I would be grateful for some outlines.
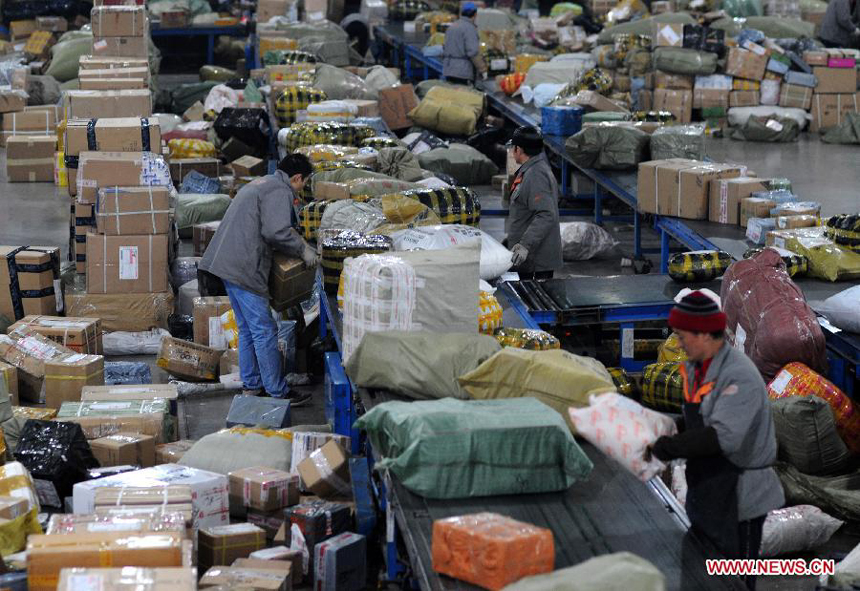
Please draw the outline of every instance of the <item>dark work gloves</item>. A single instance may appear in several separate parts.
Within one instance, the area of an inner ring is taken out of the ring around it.
[[[704,428],[691,429],[670,437],[666,436],[660,437],[651,447],[651,451],[654,457],[664,462],[681,458],[690,459],[717,455],[721,454],[716,430],[712,427],[702,427]]]

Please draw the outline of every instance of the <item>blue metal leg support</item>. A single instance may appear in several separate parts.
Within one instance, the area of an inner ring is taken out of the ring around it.
[[[215,37],[214,33],[209,33],[207,36],[207,64],[214,65],[214,41]]]
[[[660,228],[661,244],[661,253],[660,272],[664,274],[668,273],[668,259],[670,255],[669,247],[670,235],[664,230]]]
[[[603,222],[602,201],[602,188],[596,182],[594,185],[594,214],[595,224],[602,226]]]
[[[561,193],[562,197],[568,197],[570,193],[570,166],[566,159],[562,158],[561,161]]]
[[[353,426],[356,420],[355,411],[352,401],[353,397],[352,386],[343,369],[340,355],[335,352],[325,353],[325,411],[327,421],[331,426],[334,433],[351,437],[351,451],[354,455],[359,453],[359,433]]]
[[[405,60],[404,65],[405,75],[407,80],[412,80],[411,63],[411,57],[408,50],[403,53],[405,53]]]
[[[639,214],[634,210],[633,213],[634,237],[634,256],[638,258],[642,256],[641,237],[641,222]]]

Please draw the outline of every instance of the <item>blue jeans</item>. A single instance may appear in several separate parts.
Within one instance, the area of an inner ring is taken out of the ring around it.
[[[253,390],[262,388],[271,396],[281,398],[287,396],[290,390],[282,373],[281,356],[278,349],[277,326],[270,312],[268,300],[227,281],[223,281],[235,316],[239,334],[238,345],[240,375],[245,389]]]

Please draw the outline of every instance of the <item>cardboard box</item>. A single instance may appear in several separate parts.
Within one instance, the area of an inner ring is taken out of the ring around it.
[[[38,31],[59,32],[66,32],[68,29],[68,23],[67,18],[55,16],[41,16],[36,18],[36,26]]]
[[[161,399],[174,401],[178,399],[178,391],[176,386],[172,384],[129,384],[125,385],[89,386],[82,388],[81,401],[96,401],[119,402],[131,400],[152,400]]]
[[[155,439],[150,436],[133,433],[118,433],[118,434],[89,441],[93,454],[102,467],[126,465],[135,465],[143,467],[150,467],[155,465]]]
[[[232,161],[231,166],[236,177],[244,177],[249,176],[253,177],[265,175],[267,171],[267,162],[259,158],[247,155]]]
[[[213,566],[220,565],[226,566],[232,564],[236,559],[248,557],[250,553],[265,547],[266,543],[265,532],[259,527],[246,523],[240,523],[210,528],[201,528],[198,537],[198,564],[201,569],[206,569]]]
[[[846,113],[858,112],[859,99],[860,93],[844,94],[820,94],[816,92],[813,97],[811,108],[812,120],[810,126],[810,132],[817,132],[838,125],[842,120]]]
[[[775,218],[776,227],[780,230],[814,227],[820,225],[820,218],[816,215],[790,215],[788,216],[779,216]]]
[[[325,21],[328,8],[328,4],[327,0],[304,0],[304,6],[303,21],[311,22]]]
[[[193,299],[193,322],[194,342],[218,350],[224,350],[228,348],[220,319],[221,315],[232,309],[229,298],[225,296],[217,296],[215,297],[199,297]]]
[[[51,47],[56,43],[53,33],[45,31],[36,31],[30,36],[25,45],[24,52],[32,61],[44,59],[49,56]]]
[[[18,517],[27,513],[30,509],[30,504],[28,499],[19,497],[9,496],[2,496],[0,499],[0,518],[8,520],[16,519]]]
[[[86,80],[91,80],[95,79],[100,80],[132,79],[136,80],[143,79],[147,84],[150,79],[150,72],[148,67],[114,67],[110,68],[90,69],[79,69],[79,79],[82,84]]]
[[[418,106],[418,99],[411,84],[406,84],[380,90],[379,92],[378,107],[380,115],[387,125],[393,130],[398,130],[412,126],[412,121],[407,114]]]
[[[156,516],[160,513],[169,525],[169,529],[184,532],[193,524],[194,498],[189,485],[160,485],[158,486],[118,486],[98,488],[95,493],[95,515],[105,517],[118,517],[124,514],[130,514],[138,516]],[[183,525],[181,529],[175,526],[179,524]]]
[[[627,113],[628,111],[614,102],[594,91],[585,90],[578,92],[572,100],[572,102],[589,110],[598,111],[622,112]]]
[[[87,294],[142,293],[164,292],[168,290],[168,235],[130,236],[108,236],[88,233],[87,238]]]
[[[638,203],[642,212],[673,216],[688,219],[705,219],[709,212],[709,182],[720,179],[741,177],[741,168],[734,165],[716,163],[712,164],[687,159],[671,159],[640,163],[638,173]]]
[[[68,162],[71,157],[77,157],[81,152],[88,151],[115,152],[157,152],[162,143],[160,123],[157,118],[121,117],[119,118],[95,118],[94,126],[91,119],[72,119],[68,121],[65,134],[64,149]],[[72,167],[76,167],[76,163],[71,161]]]
[[[276,16],[288,16],[290,8],[294,3],[289,0],[257,0],[256,19],[258,23],[263,23],[267,22],[272,18]]]
[[[311,455],[315,451],[332,441],[337,441],[343,449],[350,449],[350,438],[347,436],[343,436],[330,433],[308,432],[294,432],[291,462],[291,472],[297,472],[299,464]]]
[[[784,107],[789,107],[798,108],[809,111],[812,105],[813,93],[813,88],[783,83],[780,90],[779,106]]]
[[[218,587],[224,589],[241,589],[251,591],[288,591],[288,578],[278,571],[227,566],[223,567],[219,566],[208,569],[199,582],[199,589],[205,589],[211,587]]]
[[[175,375],[192,381],[211,380],[217,380],[221,353],[216,350],[206,346],[170,337],[162,337],[161,348],[157,361],[158,366]]]
[[[815,50],[811,51],[804,51],[801,58],[810,66],[827,66],[828,64],[829,56],[827,52],[823,50]]]
[[[683,123],[690,123],[692,116],[692,109],[693,95],[692,91],[684,90],[655,89],[653,93],[654,101],[653,107],[655,111],[667,111],[672,113],[678,122]]]
[[[197,224],[192,227],[192,240],[194,256],[202,257],[220,225],[221,221],[215,221],[201,224]]]
[[[175,532],[180,534],[185,533],[190,519],[190,490],[186,485],[187,496],[189,500],[189,513],[188,518],[180,512],[174,511],[171,502],[165,509],[162,496],[162,505],[155,507],[123,504],[119,507],[96,507],[97,513],[84,515],[72,514],[55,514],[50,517],[45,533],[49,535],[63,535],[73,533],[86,533],[102,531],[122,531],[138,533],[165,531]],[[100,491],[108,491],[117,489],[104,488]],[[125,491],[131,491],[126,487]]]
[[[814,92],[817,94],[842,94],[855,93],[857,90],[857,73],[855,69],[835,68],[817,66],[813,68],[813,73],[818,82]]]
[[[192,440],[179,440],[179,441],[157,445],[155,451],[155,461],[156,465],[167,464],[176,464],[182,457],[196,442]]]
[[[220,363],[220,375],[225,375],[239,372],[238,349],[226,349],[222,355]]]
[[[83,152],[78,156],[77,169],[69,165],[69,179],[70,191],[74,184],[78,203],[95,204],[99,188],[115,186],[169,186],[171,179],[168,166],[162,156],[149,152]],[[75,163],[69,158],[67,165]]]
[[[143,89],[148,88],[148,84],[144,78],[108,78],[104,79],[88,78],[84,78],[79,80],[79,88],[82,90],[97,90],[101,91],[116,90],[126,90]]]
[[[348,454],[337,441],[330,441],[310,454],[310,456],[298,464],[298,471],[303,483],[304,487],[322,498],[326,498],[336,495],[347,495],[351,494]]]
[[[166,187],[109,187],[99,189],[99,198],[95,213],[98,233],[116,236],[160,234],[167,234],[169,230],[169,194]]]
[[[375,100],[349,99],[344,101],[343,101],[356,107],[358,111],[357,114],[358,117],[380,117],[379,102]]]
[[[139,36],[133,37],[127,36],[125,37],[94,37],[92,53],[97,56],[116,57],[148,58],[149,54],[149,36]]]
[[[6,113],[23,111],[27,102],[27,94],[19,90],[4,89],[0,91],[0,113]]]
[[[726,74],[739,78],[754,80],[759,80],[763,79],[765,73],[768,60],[768,55],[766,50],[759,46],[755,46],[764,52],[752,51],[737,47],[733,47],[729,49],[727,61],[725,70]]]
[[[9,25],[10,34],[13,41],[25,39],[32,35],[37,29],[37,24],[35,20],[17,20],[15,21],[11,21]]]
[[[656,71],[654,77],[654,85],[658,89],[694,90],[694,77],[686,75],[672,74],[665,73],[660,71]]]
[[[231,513],[235,515],[243,515],[247,509],[254,509],[259,511],[268,512],[276,511],[299,503],[299,475],[265,467],[257,466],[234,471],[228,474],[230,485],[230,495]]]
[[[10,364],[0,361],[0,379],[4,382],[8,392],[9,392],[9,398],[12,405],[16,406],[19,404],[18,385],[18,375],[17,368]]]
[[[197,591],[197,576],[196,571],[193,567],[171,568],[165,567],[153,568],[127,567],[125,568],[104,568],[66,569],[61,574],[57,591],[79,591],[81,582],[91,585],[90,589],[109,589],[117,591]]]
[[[182,535],[171,532],[148,533],[131,536],[124,532],[103,532],[96,533],[57,535],[31,535],[28,539],[28,579],[30,591],[55,591],[59,583],[60,570],[72,564],[82,568],[102,566],[108,564],[117,567],[127,566],[148,567],[183,567]]]
[[[208,177],[213,178],[221,176],[222,172],[220,160],[216,158],[188,158],[184,159],[172,159],[169,161],[171,177],[177,185],[181,183],[185,175],[192,171],[196,171]]]
[[[747,197],[740,200],[740,226],[747,227],[749,218],[764,218],[769,217],[770,210],[776,206],[776,202],[770,199]]]
[[[317,181],[313,186],[313,198],[318,201],[323,200],[336,200],[351,199],[351,194],[349,184],[325,181]]]
[[[681,47],[683,43],[683,24],[665,23],[654,23],[654,37],[654,47],[668,46],[673,47]]]
[[[63,311],[63,299],[55,297],[57,293],[62,293],[62,285],[60,279],[60,247],[36,246],[0,246],[0,259],[5,260],[7,264],[0,265],[0,314],[11,320],[19,319],[32,314],[55,314]],[[14,275],[10,275],[10,266],[14,268]]]
[[[100,91],[84,90],[73,90],[64,92],[64,106],[66,118],[70,119],[75,118],[92,119],[150,117],[152,113],[152,106],[151,95],[148,89],[139,90]]]
[[[727,224],[738,224],[740,220],[740,205],[742,200],[748,197],[754,192],[767,190],[764,180],[751,177],[737,177],[739,178],[721,179],[714,180],[710,184],[709,207],[709,221]]]
[[[316,269],[306,268],[301,260],[290,258],[276,251],[273,256],[272,265],[269,280],[269,291],[272,305],[277,311],[282,311],[307,299],[313,290],[316,273]]]
[[[75,203],[75,223],[74,230],[76,271],[80,274],[86,274],[86,236],[90,233],[97,233],[95,218],[95,206],[91,204]]]
[[[0,133],[0,146],[5,148],[8,138],[19,135],[32,136],[54,136],[56,132],[56,125],[57,121],[54,109],[37,111],[27,110],[4,114],[2,118],[2,133]]]
[[[172,290],[158,293],[124,294],[89,294],[80,292],[66,293],[65,300],[68,314],[74,316],[92,315],[101,319],[103,331],[123,331],[134,332],[147,331],[153,328],[168,328],[168,317],[174,311],[174,298]]]
[[[729,96],[729,107],[749,107],[758,106],[760,103],[760,91],[749,91],[745,90],[743,91],[732,91]]]
[[[729,107],[729,90],[705,88],[696,88],[693,92],[693,109],[721,108],[726,109]]]
[[[137,68],[149,68],[149,64],[147,58],[119,57],[84,55],[79,58],[80,71],[93,70],[114,69]]]
[[[301,553],[295,550],[291,551],[287,548],[283,546],[269,548],[252,553],[251,557],[238,559],[231,565],[235,567],[277,571],[288,579],[288,589],[291,587],[296,587],[301,584],[303,576],[302,571],[303,570]],[[263,554],[278,555],[280,559],[256,558],[254,557]],[[291,579],[292,586],[289,584]]]
[[[57,144],[57,136],[29,136],[17,135],[7,139],[7,181],[12,182],[53,182],[54,161]]]
[[[68,401],[63,404],[57,414],[57,421],[77,422],[81,425],[87,439],[96,439],[124,432],[131,432],[151,435],[161,442],[169,441],[173,436],[174,424],[170,414],[170,402],[164,399],[142,400],[131,400],[119,401]]]
[[[104,358],[100,355],[90,355],[76,353],[54,359],[45,362],[45,405],[50,408],[60,408],[65,401],[80,401],[82,388],[87,385],[104,385]]]
[[[28,315],[9,327],[10,331],[22,326],[27,326],[32,330],[78,353],[102,355],[102,331],[100,318],[82,318],[36,315]]]
[[[366,586],[367,550],[367,542],[364,536],[354,533],[344,533],[318,544],[314,549],[314,565],[315,581],[314,590],[319,591],[338,591],[348,589],[362,589]]]
[[[171,28],[183,28],[189,26],[190,20],[190,13],[186,10],[170,10],[168,11],[163,11],[160,16],[159,26],[164,29]]]

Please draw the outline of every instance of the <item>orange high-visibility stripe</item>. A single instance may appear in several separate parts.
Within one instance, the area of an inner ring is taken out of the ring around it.
[[[680,373],[682,377],[684,398],[687,403],[701,403],[702,399],[713,391],[714,386],[714,382],[709,382],[702,385],[694,392],[690,393],[688,376],[685,365],[682,363],[679,368]]]

